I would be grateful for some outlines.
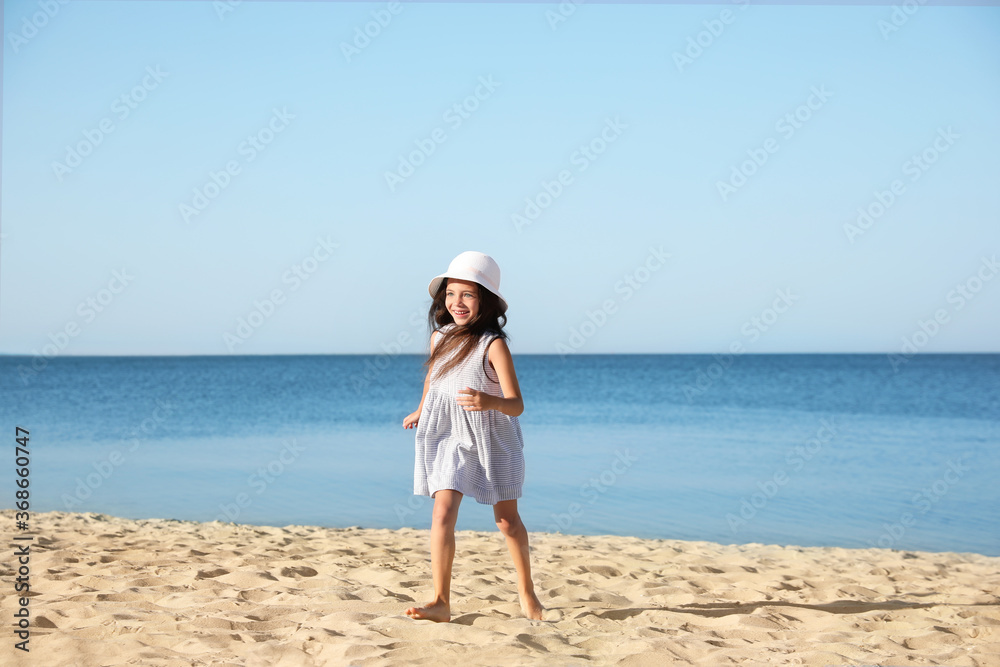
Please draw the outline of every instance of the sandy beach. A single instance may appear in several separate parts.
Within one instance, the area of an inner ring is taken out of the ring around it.
[[[49,512],[32,515],[30,653],[18,652],[10,623],[3,642],[2,664],[35,665],[525,665],[801,664],[806,665],[1000,665],[1000,558],[973,554],[760,545],[727,546],[706,542],[532,533],[532,562],[538,595],[547,609],[545,621],[528,621],[520,615],[510,560],[499,532],[458,532],[453,593],[453,621],[445,625],[412,620],[402,613],[409,606],[426,602],[431,592],[427,531],[296,526],[270,527],[157,519],[133,520],[88,513]],[[1,565],[5,582],[0,613],[9,621],[18,606],[12,589],[16,559],[10,547]],[[5,525],[14,526],[13,510],[2,510]]]

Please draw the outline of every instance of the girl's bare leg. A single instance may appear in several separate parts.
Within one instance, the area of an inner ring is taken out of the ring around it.
[[[542,614],[544,610],[534,591],[530,568],[528,533],[519,516],[516,500],[500,501],[494,505],[494,512],[496,524],[506,538],[507,546],[513,560],[517,574],[519,595],[522,611],[527,618],[537,620],[542,620]]]
[[[434,503],[431,532],[431,556],[434,591],[434,599],[425,606],[408,608],[405,613],[412,618],[444,622],[450,621],[450,588],[455,550],[455,529],[462,493],[451,489],[437,491],[434,495]]]

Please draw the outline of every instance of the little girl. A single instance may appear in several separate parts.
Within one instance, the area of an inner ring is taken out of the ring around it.
[[[499,292],[500,270],[494,259],[482,253],[469,251],[456,256],[446,272],[431,280],[428,290],[433,299],[428,316],[432,328],[431,349],[420,406],[403,420],[403,428],[416,427],[414,494],[434,497],[431,533],[431,557],[435,598],[424,607],[410,607],[405,613],[412,618],[444,622],[450,620],[450,583],[455,550],[454,531],[462,495],[472,495],[478,503],[493,505],[496,524],[503,533],[516,569],[521,608],[527,618],[541,620],[543,609],[534,591],[530,572],[528,535],[516,509],[524,478],[523,440],[517,417],[524,409],[504,327],[507,304]]]

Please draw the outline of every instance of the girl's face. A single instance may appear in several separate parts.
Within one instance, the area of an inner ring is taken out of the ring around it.
[[[449,278],[447,283],[445,304],[448,311],[452,316],[456,324],[461,326],[467,324],[477,316],[479,311],[479,286],[475,283]]]

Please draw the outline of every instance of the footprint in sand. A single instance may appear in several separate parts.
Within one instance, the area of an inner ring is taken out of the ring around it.
[[[310,567],[304,566],[297,566],[293,567],[283,567],[280,572],[281,576],[292,578],[305,577],[312,577],[317,575],[318,571]]]
[[[576,568],[576,574],[593,573],[607,578],[620,577],[622,573],[617,569],[608,565],[581,565]]]
[[[222,568],[217,569],[209,570],[199,570],[194,578],[197,580],[218,577],[227,574],[229,574],[229,570]]]

